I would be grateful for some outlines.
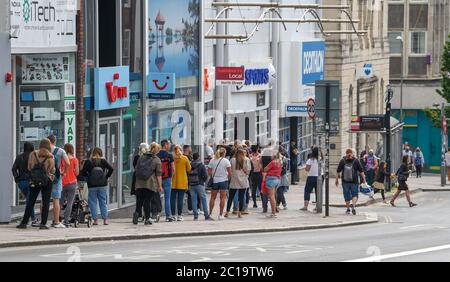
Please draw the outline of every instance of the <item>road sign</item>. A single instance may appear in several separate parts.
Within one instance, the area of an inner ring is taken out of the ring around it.
[[[313,99],[309,99],[307,103],[307,107],[308,115],[310,119],[315,119],[316,114],[315,111],[315,100]]]

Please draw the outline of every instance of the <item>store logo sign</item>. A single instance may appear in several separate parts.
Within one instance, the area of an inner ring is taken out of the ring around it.
[[[128,94],[127,93],[128,91],[127,86],[120,86],[114,85],[114,82],[119,80],[120,76],[120,74],[118,73],[114,73],[113,78],[114,76],[114,81],[107,82],[105,83],[107,96],[110,103],[114,103],[119,99],[123,99],[127,98]]]
[[[23,14],[23,18],[26,23],[28,23],[31,21],[40,21],[49,22],[51,21],[56,22],[56,10],[54,6],[52,6],[51,2],[48,2],[48,6],[38,5],[40,3],[37,1],[32,1],[30,4],[30,0],[23,0],[23,10],[22,8]]]
[[[149,95],[149,98],[156,99],[173,99],[175,95],[176,91],[176,77],[175,73],[150,73],[147,80],[147,87]]]
[[[325,53],[325,41],[315,41],[311,42],[303,42],[302,59],[302,85],[308,84],[315,83],[315,81],[324,79]]]
[[[123,108],[129,107],[130,101],[128,91],[130,82],[129,75],[129,66],[121,66],[119,67],[113,67],[95,68],[95,81],[94,85],[95,89],[95,96],[94,98],[95,110],[103,110]]]
[[[265,68],[261,69],[247,69],[245,72],[245,84],[246,86],[253,85],[264,85],[269,83],[269,70],[268,68]]]

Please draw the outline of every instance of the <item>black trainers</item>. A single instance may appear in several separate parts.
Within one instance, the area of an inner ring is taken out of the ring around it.
[[[22,223],[18,225],[17,224],[16,228],[21,229],[26,229],[27,227],[27,225]]]
[[[41,224],[39,228],[41,230],[48,230],[51,228],[49,226]]]
[[[145,220],[144,225],[152,225],[152,221],[148,220]]]
[[[353,207],[352,212],[353,213],[351,214],[356,215],[356,211]]]
[[[347,209],[346,214],[349,215],[350,215],[351,212],[350,209]]]
[[[135,212],[133,215],[133,220],[132,221],[134,225],[137,225],[138,223],[139,218],[139,214]]]

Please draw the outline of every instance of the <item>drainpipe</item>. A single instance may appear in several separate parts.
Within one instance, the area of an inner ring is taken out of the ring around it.
[[[77,157],[81,160],[85,158],[84,137],[84,130],[85,116],[84,101],[85,79],[85,73],[86,69],[85,60],[85,49],[84,51],[85,43],[85,0],[80,0],[79,5],[76,34],[77,32],[77,62],[76,66],[77,70],[76,95],[76,105],[77,103],[76,112],[76,153]]]

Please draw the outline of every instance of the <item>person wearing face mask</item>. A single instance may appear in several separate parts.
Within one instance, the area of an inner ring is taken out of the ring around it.
[[[375,171],[377,170],[378,166],[378,161],[375,155],[374,156],[374,151],[371,149],[370,149],[368,154],[364,157],[365,171],[366,171],[367,183],[368,185],[373,186],[375,175]]]

